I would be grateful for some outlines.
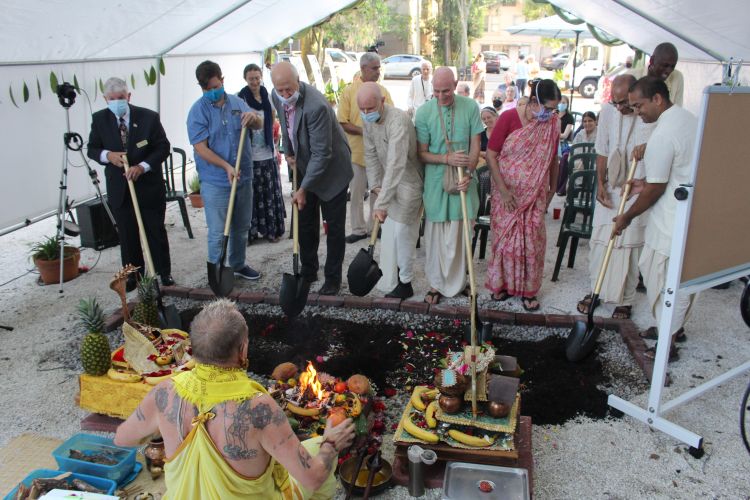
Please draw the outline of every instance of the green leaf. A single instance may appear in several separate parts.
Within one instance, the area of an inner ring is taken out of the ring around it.
[[[29,98],[29,90],[27,85],[25,81],[24,80],[23,89],[23,100],[24,102],[28,102]]]
[[[135,79],[134,74],[131,73],[131,86],[134,90],[136,86],[135,83],[136,80]]]
[[[144,69],[143,71],[144,75],[144,79],[145,79],[147,85],[150,85],[150,78],[148,72]]]
[[[50,86],[53,94],[56,94],[57,90],[58,83],[58,79],[54,71],[50,71]]]
[[[158,64],[159,66],[159,72],[162,74],[160,75],[165,75],[165,64],[164,59],[160,57],[159,60]]]
[[[150,69],[149,76],[149,81],[151,85],[155,85],[156,83],[157,77],[156,70],[153,65],[152,65]]]
[[[42,95],[40,82],[39,81],[38,76],[36,79],[37,90],[39,99],[41,100]]]
[[[99,90],[100,90],[103,95],[104,93],[104,84],[101,78],[100,78],[98,82]]]
[[[81,94],[81,92],[78,80],[77,81],[77,77],[74,73],[73,81],[73,85],[79,95]]]
[[[12,89],[12,85],[10,86],[9,87],[9,91],[11,102],[12,102],[14,106],[18,108],[18,106],[15,100]]]

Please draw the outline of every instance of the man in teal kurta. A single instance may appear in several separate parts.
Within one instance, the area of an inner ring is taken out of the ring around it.
[[[472,177],[478,161],[480,149],[480,135],[483,129],[478,108],[473,100],[455,94],[457,83],[451,70],[444,67],[436,69],[433,79],[433,99],[421,106],[417,111],[415,122],[420,159],[425,165],[424,195],[425,219],[426,276],[431,287],[424,300],[429,303],[438,303],[443,296],[452,297],[463,291],[466,286],[466,256],[463,241],[463,222],[460,195],[446,193],[442,187],[445,168],[464,168],[466,173],[463,182],[459,183],[459,190],[466,192],[468,216],[471,225],[479,206],[476,182]],[[450,149],[446,143],[446,138],[450,143]]]

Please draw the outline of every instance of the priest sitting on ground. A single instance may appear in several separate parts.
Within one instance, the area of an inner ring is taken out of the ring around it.
[[[352,444],[355,430],[351,419],[326,429],[323,436],[300,442],[291,428],[284,412],[262,386],[248,377],[246,370],[248,355],[248,329],[243,317],[230,300],[220,299],[207,305],[193,321],[191,331],[192,350],[197,363],[193,370],[181,373],[155,387],[138,406],[133,414],[117,429],[115,444],[122,446],[134,446],[158,431],[162,435],[168,458],[165,467],[166,499],[200,498],[233,499],[238,498],[289,499],[331,498],[336,490],[334,472],[339,452]]]

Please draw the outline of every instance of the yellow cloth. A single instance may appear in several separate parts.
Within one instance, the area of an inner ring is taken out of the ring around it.
[[[352,83],[347,86],[342,93],[337,109],[337,118],[340,123],[350,123],[361,128],[363,125],[362,120],[357,102],[357,94],[363,83],[360,79],[355,79]],[[347,133],[347,137],[351,150],[352,158],[352,162],[361,166],[365,166],[364,151],[364,141],[362,135],[351,135]],[[393,106],[393,102],[389,92],[386,88],[378,84],[387,104]]]
[[[185,400],[197,406],[200,412],[193,420],[192,430],[165,465],[165,480],[167,491],[163,499],[199,498],[204,499],[245,499],[249,498],[294,500],[332,498],[336,487],[333,471],[322,487],[312,493],[298,485],[285,468],[272,458],[263,474],[255,479],[241,475],[230,466],[216,446],[205,427],[206,422],[216,416],[210,410],[217,404],[230,400],[240,402],[268,392],[261,385],[250,379],[242,369],[228,369],[199,363],[193,370],[179,374],[172,379],[178,395]],[[303,445],[313,456],[319,451],[322,437],[305,441]]]
[[[153,387],[145,382],[126,382],[113,380],[106,375],[102,376],[94,376],[83,373],[79,377],[80,395],[78,403],[81,409],[122,419],[127,419],[135,410],[138,405]]]

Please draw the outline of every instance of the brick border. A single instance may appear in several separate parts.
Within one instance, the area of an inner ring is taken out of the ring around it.
[[[423,302],[381,297],[335,296],[321,296],[311,292],[308,296],[307,304],[311,305],[352,309],[382,309],[458,319],[470,319],[469,308],[465,306],[441,304],[428,304]],[[587,316],[577,315],[520,313],[489,309],[479,309],[480,318],[498,324],[509,324],[561,328],[572,327],[576,321],[587,321]],[[644,357],[646,345],[640,337],[638,327],[630,320],[621,320],[595,316],[595,324],[604,329],[616,331],[620,334],[632,356],[650,382],[652,377],[653,361]],[[172,286],[160,288],[163,295],[202,301],[215,299],[215,294],[209,289]],[[239,291],[231,293],[229,297],[243,304],[256,304],[261,303],[277,305],[279,301],[278,292],[268,293],[249,291]],[[121,325],[123,320],[121,312],[118,308],[107,320],[106,331],[112,331]]]

